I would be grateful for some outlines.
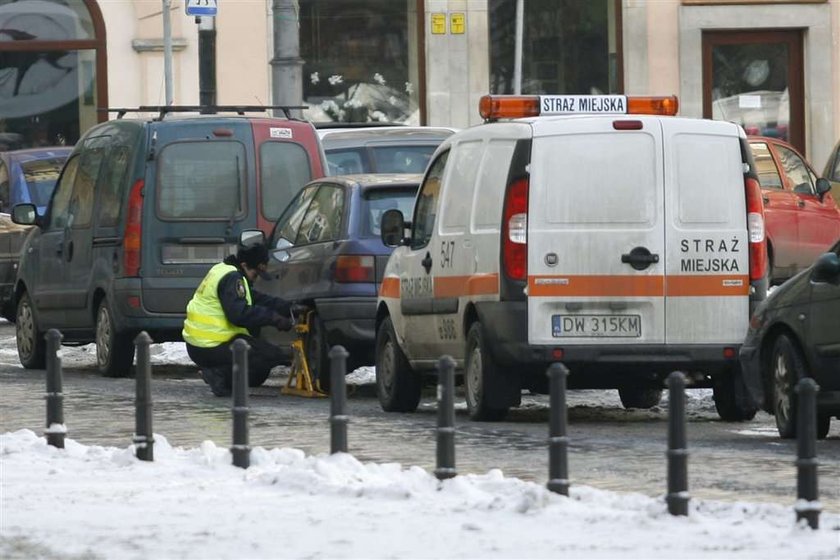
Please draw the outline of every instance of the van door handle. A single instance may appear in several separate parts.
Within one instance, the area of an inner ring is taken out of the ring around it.
[[[421,264],[427,273],[428,274],[429,273],[433,263],[429,252],[427,252],[424,259],[421,262]]]
[[[644,247],[636,247],[629,252],[621,255],[621,263],[628,263],[636,270],[643,270],[649,267],[651,264],[659,262],[659,255],[650,253],[648,249]]]

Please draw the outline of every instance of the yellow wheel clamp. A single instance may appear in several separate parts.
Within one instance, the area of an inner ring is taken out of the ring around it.
[[[281,394],[313,398],[327,397],[328,395],[320,390],[318,384],[313,384],[312,378],[307,359],[305,343],[309,330],[310,315],[314,312],[310,311],[305,314],[303,321],[298,322],[294,327],[297,335],[291,346],[293,356],[291,370],[286,385],[281,388]]]

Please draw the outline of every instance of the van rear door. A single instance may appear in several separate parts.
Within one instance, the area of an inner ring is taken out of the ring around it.
[[[528,227],[528,338],[530,344],[568,346],[602,344],[660,344],[665,342],[665,240],[662,130],[657,119],[651,117],[593,116],[535,120],[530,177]]]
[[[143,210],[141,252],[142,299],[144,307],[151,312],[183,314],[197,284],[211,266],[233,252],[241,229],[256,228],[254,148],[250,123],[245,119],[230,119],[197,118],[192,120],[174,119],[152,127],[150,143],[153,159],[146,169]]]
[[[686,119],[661,119],[665,149],[666,197],[666,290],[665,341],[670,344],[740,344],[746,334],[749,316],[749,250],[743,164],[737,127],[731,123]]]

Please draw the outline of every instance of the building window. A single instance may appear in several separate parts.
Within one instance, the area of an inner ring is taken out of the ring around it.
[[[620,59],[620,0],[526,0],[524,4],[521,92],[533,94],[594,94],[617,93],[623,90]],[[514,75],[516,11],[517,0],[488,0],[490,44],[490,91],[501,95],[515,92]]]
[[[98,111],[99,106],[107,106],[107,94],[104,25],[96,0],[20,0],[15,2],[0,1],[0,150],[9,150],[34,146],[73,145],[90,126],[107,118],[107,114]]]
[[[416,0],[345,0],[341,2],[326,0],[300,0],[300,52],[303,59],[303,97],[308,106],[307,117],[315,122],[357,122],[380,121],[419,123],[417,40]]]

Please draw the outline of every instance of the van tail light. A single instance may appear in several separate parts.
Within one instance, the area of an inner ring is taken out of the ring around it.
[[[528,204],[529,182],[528,178],[522,178],[511,184],[507,190],[503,218],[503,265],[506,275],[512,280],[525,280],[527,273],[527,250]]]
[[[368,255],[339,255],[336,260],[334,276],[336,282],[347,283],[371,283],[375,282],[375,260],[374,256]]]
[[[761,280],[766,275],[768,266],[766,243],[764,210],[760,186],[758,180],[752,177],[745,177],[745,184],[747,211],[747,221],[749,240],[749,269],[751,281]]]
[[[143,196],[144,181],[141,179],[135,182],[131,189],[129,197],[126,223],[123,244],[123,269],[125,276],[139,276],[141,260],[140,256],[142,232],[142,218]]]

